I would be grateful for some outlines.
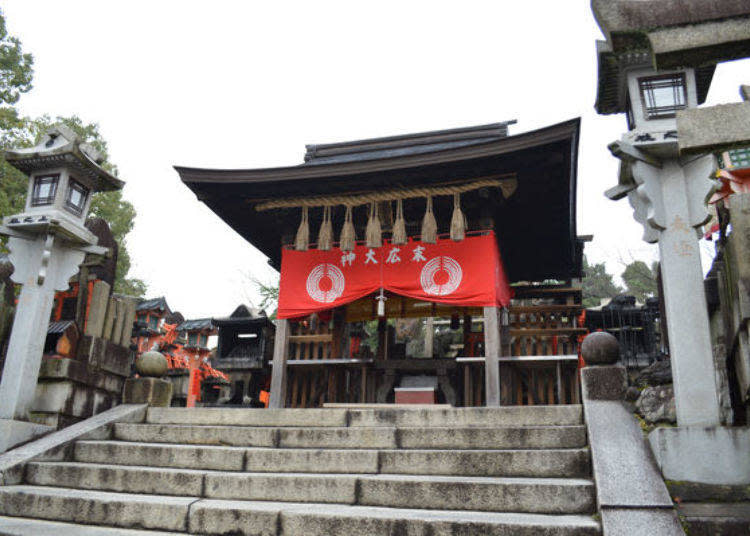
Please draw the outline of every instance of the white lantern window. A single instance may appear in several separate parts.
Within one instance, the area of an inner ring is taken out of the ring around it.
[[[59,179],[59,174],[51,175],[41,176],[35,177],[32,193],[31,206],[41,206],[53,204],[57,190]]]
[[[69,185],[65,203],[67,209],[77,215],[81,215],[83,211],[88,195],[89,191],[86,187],[76,181],[71,177],[69,180]]]
[[[677,110],[687,108],[687,99],[686,78],[684,73],[675,73],[673,74],[645,77],[638,80],[640,92],[646,119],[662,119],[675,117]]]

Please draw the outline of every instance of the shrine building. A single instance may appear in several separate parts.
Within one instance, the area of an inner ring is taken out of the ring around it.
[[[322,145],[308,145],[303,165],[260,169],[201,169],[176,166],[182,181],[220,218],[268,257],[270,265],[281,272],[273,356],[270,407],[330,407],[337,404],[434,403],[458,406],[562,404],[578,403],[578,343],[587,330],[580,324],[583,245],[588,238],[576,233],[576,175],[580,119],[576,119],[517,135],[508,135],[510,121],[473,127]]]

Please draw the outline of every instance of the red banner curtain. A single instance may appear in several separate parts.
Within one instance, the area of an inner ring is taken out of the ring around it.
[[[283,249],[277,318],[296,318],[350,303],[382,288],[396,294],[425,301],[462,306],[507,306],[512,296],[499,253],[494,232],[479,236],[470,236],[458,242],[446,238],[430,244],[410,240],[406,245],[394,245],[385,241],[382,247],[373,249],[359,244],[353,251],[345,252],[337,248],[327,251],[315,250],[302,251]]]

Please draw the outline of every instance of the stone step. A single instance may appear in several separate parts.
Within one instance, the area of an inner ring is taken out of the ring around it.
[[[78,441],[75,446],[74,455],[75,461],[107,464],[116,459],[118,464],[125,465],[231,471],[286,472],[343,473],[376,473],[378,469],[378,451],[361,449],[351,450],[281,449],[263,448],[246,449],[235,447],[179,445],[109,441]]]
[[[435,448],[450,449],[553,448],[583,447],[586,443],[586,433],[584,425],[480,428],[472,427],[397,428],[393,427],[321,427],[309,428],[289,427],[285,428],[234,426],[141,424],[119,423],[114,426],[114,439],[139,442],[260,447],[323,448],[393,448],[426,449]]]
[[[520,449],[575,448],[583,447],[587,445],[586,429],[585,425],[568,425],[560,426],[545,425],[541,426],[466,427],[440,427],[424,428],[418,427],[398,429],[398,447],[408,449],[427,449],[431,448],[446,449]]]
[[[383,450],[379,452],[379,472],[395,474],[436,475],[557,477],[572,477],[587,476],[591,474],[589,449],[571,449],[469,450]]]
[[[576,425],[582,424],[582,407],[578,405],[554,405],[550,406],[508,406],[492,408],[409,409],[349,410],[348,421],[349,426],[444,427],[454,428],[471,426],[483,427],[543,426]]]
[[[118,492],[166,495],[182,495],[211,498],[295,502],[324,502],[347,504],[452,510],[509,511],[545,513],[587,513],[593,509],[593,485],[589,480],[552,478],[509,478],[394,475],[389,474],[375,475],[344,474],[215,472],[130,466],[51,462],[33,462],[27,466],[26,483],[35,485]]]
[[[183,531],[187,530],[187,518],[190,505],[197,499],[193,498],[136,494],[127,494],[60,488],[29,486],[0,486],[0,515],[25,517],[86,524],[115,526],[129,528]]]
[[[202,534],[227,534],[251,536],[393,536],[398,535],[429,536],[601,536],[600,524],[588,515],[547,515],[537,514],[418,510],[360,506],[211,500],[201,500],[192,507],[189,526],[191,531]]]
[[[60,536],[175,536],[183,533],[130,529],[85,525],[16,517],[10,517],[0,516],[0,536],[47,536],[51,535]]]
[[[301,427],[308,426],[324,427],[329,426],[347,426],[348,415],[347,410],[339,409],[276,409],[232,408],[228,409],[218,408],[149,408],[146,419],[146,423],[161,424],[225,425],[232,426],[272,426],[276,427],[291,426]]]
[[[745,536],[750,534],[750,502],[744,502],[724,503],[720,502],[704,503],[696,503],[682,502],[678,508],[678,512],[690,535],[702,535]]]
[[[74,453],[75,461],[90,463],[109,464],[114,460],[121,465],[229,471],[323,473],[371,474],[375,473],[484,476],[577,477],[590,474],[590,455],[588,449],[457,450],[397,450],[256,448],[244,449],[236,447],[179,445],[113,441],[78,441]]]
[[[581,405],[555,405],[551,406],[508,406],[496,408],[421,408],[410,409],[399,407],[378,409],[243,409],[201,408],[149,408],[146,421],[152,424],[176,424],[244,426],[303,427],[341,427],[345,426],[360,427],[446,427],[479,426],[485,427],[579,425],[583,422]]]
[[[78,441],[74,447],[74,461],[108,464],[115,460],[119,464],[158,467],[197,469],[240,471],[244,469],[247,449],[234,447],[214,446],[172,445],[129,442],[105,441]]]
[[[83,491],[61,488],[47,488],[24,486],[0,487],[0,514],[58,520],[93,525],[113,525],[130,528],[151,527],[155,525],[176,525],[179,517],[182,526],[177,530],[206,535],[285,536],[389,536],[397,534],[419,535],[510,536],[597,536],[601,534],[600,524],[589,515],[553,515],[464,511],[442,511],[360,506],[200,499]],[[104,527],[96,527],[100,532],[69,532],[83,536],[114,535],[131,536],[128,532],[106,532]],[[137,531],[132,536],[143,536],[160,534]],[[27,523],[38,524],[43,522],[26,519]],[[21,534],[48,534],[46,532]],[[54,531],[61,536],[65,533]]]
[[[24,482],[31,485],[80,489],[160,495],[187,496],[200,497],[203,493],[203,488],[205,471],[185,469],[172,469],[157,467],[110,465],[73,462],[30,462],[26,467]]]
[[[463,477],[383,474],[361,477],[359,484],[359,505],[452,510],[466,510],[500,512],[517,512],[555,514],[594,513],[596,509],[595,502],[595,489],[592,481],[583,479]]]

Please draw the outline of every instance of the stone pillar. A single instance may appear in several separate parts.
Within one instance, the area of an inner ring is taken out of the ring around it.
[[[639,186],[628,195],[635,210],[635,218],[646,228],[645,239],[652,242],[658,241],[662,274],[678,425],[683,426],[714,426],[719,424],[719,408],[707,310],[699,251],[699,228],[707,219],[706,202],[713,190],[713,183],[709,178],[715,169],[714,156],[703,156],[684,163],[675,158],[661,161],[661,167],[642,161],[635,161],[632,166],[633,177]]]
[[[172,383],[162,378],[168,372],[168,364],[164,355],[156,351],[146,351],[136,360],[135,367],[141,377],[126,379],[123,390],[123,404],[146,404],[156,407],[170,407],[173,392]]]
[[[28,409],[34,397],[55,291],[67,289],[69,280],[76,272],[85,255],[83,251],[67,248],[58,237],[50,234],[31,239],[11,237],[8,243],[10,251],[9,258],[15,268],[12,277],[13,281],[23,285],[17,307],[0,386],[0,419],[9,419],[27,420]]]
[[[53,305],[54,291],[33,285],[24,285],[21,291],[9,343],[3,376],[0,385],[0,418],[26,420],[28,408],[33,398],[49,322]]]

